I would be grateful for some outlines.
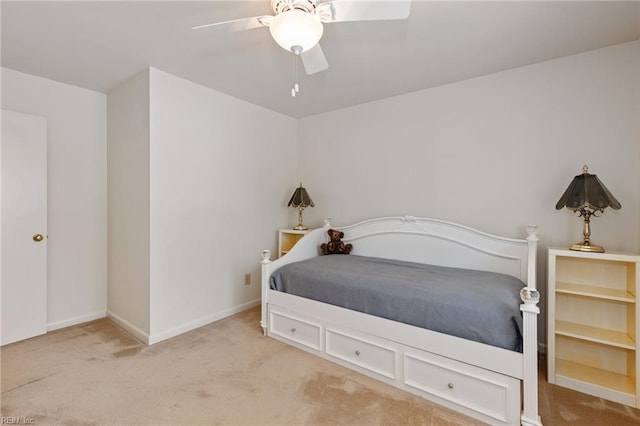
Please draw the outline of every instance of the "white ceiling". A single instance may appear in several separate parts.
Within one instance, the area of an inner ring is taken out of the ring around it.
[[[321,44],[330,66],[329,70],[307,77],[301,68],[299,80],[301,91],[298,97],[291,99],[290,90],[293,80],[293,56],[275,44],[266,28],[230,33],[218,27],[193,31],[190,27],[206,23],[271,13],[269,0],[253,1],[184,2],[150,1],[138,2],[99,2],[91,1],[55,2],[1,1],[2,66],[105,93],[131,76],[150,66],[293,117],[302,117],[466,79],[637,39],[640,32],[640,1],[614,2],[549,1],[453,2],[413,1],[410,19],[401,21],[353,22],[326,24]]]

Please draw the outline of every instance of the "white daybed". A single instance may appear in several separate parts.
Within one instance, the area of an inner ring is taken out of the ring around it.
[[[271,262],[268,249],[262,253],[262,311],[261,324],[266,335],[342,365],[490,424],[542,425],[538,415],[537,364],[537,327],[539,294],[536,290],[536,273],[537,227],[527,226],[527,240],[505,238],[486,234],[458,224],[437,220],[406,216],[375,219],[348,226],[335,228],[344,232],[343,241],[354,246],[351,254],[444,266],[495,272],[514,276],[526,284],[521,293],[523,352],[518,352],[448,335],[270,289],[270,275],[284,265],[320,256],[319,246],[327,240],[328,223],[322,228],[311,231],[300,240],[286,256]]]

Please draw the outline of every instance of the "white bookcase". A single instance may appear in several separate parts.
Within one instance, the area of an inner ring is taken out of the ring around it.
[[[640,313],[638,305],[640,274],[640,256],[622,253],[588,253],[555,248],[548,248],[548,327],[547,344],[548,382],[635,407],[640,407],[640,357],[638,345],[640,326]]]

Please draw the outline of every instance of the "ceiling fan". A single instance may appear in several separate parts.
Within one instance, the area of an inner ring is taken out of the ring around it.
[[[225,26],[228,31],[240,31],[268,27],[273,38],[282,48],[293,53],[301,59],[307,74],[311,75],[327,69],[328,63],[318,42],[321,38],[323,33],[323,24],[338,22],[378,20],[398,20],[408,18],[410,12],[411,0],[271,0],[271,5],[274,15],[266,15],[232,20],[196,26],[191,29],[199,29],[217,26]]]

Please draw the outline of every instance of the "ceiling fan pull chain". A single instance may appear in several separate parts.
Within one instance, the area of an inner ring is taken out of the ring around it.
[[[297,81],[296,70],[296,58],[294,54],[292,61],[292,72],[294,84],[292,88],[291,89],[291,97],[295,98],[297,93],[295,89],[296,79]]]
[[[294,57],[292,59],[292,67],[291,72],[292,70],[292,75],[294,83],[295,84],[296,75],[296,71],[295,54]],[[291,89],[291,97],[295,98],[296,96],[295,88],[293,86]]]
[[[294,83],[292,88],[291,89],[291,96],[295,98],[297,94],[298,92],[299,94],[299,84],[297,83],[298,79],[298,68],[299,54],[299,50],[297,53],[294,49],[293,62],[293,79]]]
[[[298,76],[299,60],[300,62],[299,55],[295,55],[294,57],[295,63],[295,74],[294,85],[293,87],[296,93],[299,93]]]

